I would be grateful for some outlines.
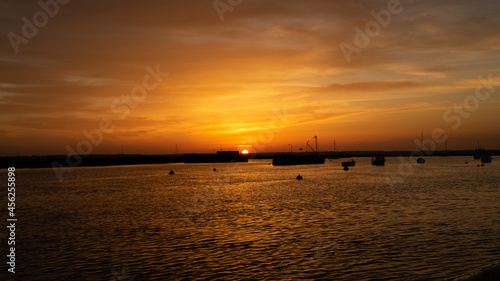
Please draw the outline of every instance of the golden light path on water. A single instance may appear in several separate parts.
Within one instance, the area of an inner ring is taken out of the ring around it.
[[[369,158],[356,158],[356,166],[344,172],[338,160],[327,161],[324,165],[273,167],[268,160],[252,160],[248,163],[228,164],[175,164],[77,168],[59,184],[51,169],[26,169],[18,171],[18,217],[22,219],[17,232],[19,243],[17,250],[19,265],[16,280],[99,280],[110,280],[117,275],[135,276],[135,280],[212,280],[216,279],[247,280],[289,280],[300,278],[315,280],[448,280],[464,276],[500,258],[500,220],[499,161],[478,168],[474,160],[464,157],[428,157],[426,164],[415,167],[404,183],[389,188],[385,172],[399,172],[398,158],[388,158],[385,167],[371,166]],[[304,177],[301,181],[294,179],[299,173]],[[167,174],[172,168],[174,175]]]

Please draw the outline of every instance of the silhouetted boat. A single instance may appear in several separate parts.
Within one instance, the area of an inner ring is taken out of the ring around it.
[[[481,159],[481,158],[486,152],[486,150],[484,149],[476,149],[473,154],[474,159]]]
[[[492,157],[488,154],[486,153],[482,155],[481,158],[481,162],[484,163],[491,163],[492,159]]]
[[[303,179],[301,175],[300,174],[295,178],[298,180],[302,180]]]
[[[350,161],[342,162],[342,164],[341,162],[342,166],[346,167],[351,166],[355,166],[355,162],[356,163],[352,158]]]
[[[236,162],[248,162],[248,155],[241,154],[237,151],[218,151],[217,154],[184,154],[184,163],[215,163]]]
[[[425,163],[425,159],[423,157],[419,157],[417,160],[417,163],[420,164],[421,164]],[[423,132],[422,130],[421,141],[421,152],[423,156]]]
[[[445,142],[445,150],[442,155],[442,157],[448,157],[449,155],[449,153],[447,147],[447,139]]]
[[[172,170],[170,170],[169,174],[172,175],[174,174],[174,171]]]
[[[329,156],[328,155],[328,159],[340,159],[338,152],[336,150],[336,143],[334,139],[334,141],[333,154]]]
[[[325,164],[325,157],[318,155],[317,150],[318,152],[317,136],[312,137],[315,139],[316,145],[316,150],[308,143],[313,139],[307,141],[306,146],[310,148],[314,153],[282,154],[275,154],[273,158],[272,164],[275,166],[294,165],[318,164]]]
[[[380,155],[373,158],[372,156],[372,165],[379,166],[383,166],[385,165],[385,161],[386,161],[384,156]]]
[[[486,154],[486,150],[481,148],[478,140],[477,146],[473,154],[474,159],[481,159],[482,156]]]

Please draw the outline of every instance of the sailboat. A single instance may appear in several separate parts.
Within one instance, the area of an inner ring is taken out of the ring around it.
[[[445,150],[442,156],[443,157],[448,157],[449,155],[447,147],[447,139],[445,142]]]
[[[480,149],[479,146],[479,140],[478,142],[478,149],[474,152],[478,151],[479,150],[480,157],[478,158],[482,161],[481,162],[483,166],[483,163],[491,163],[492,159],[492,158],[488,152],[487,153],[486,149]],[[475,160],[476,158],[476,154],[475,152],[474,156]]]
[[[340,158],[336,150],[336,143],[334,139],[333,155],[331,155],[327,158],[330,159],[338,159]]]
[[[473,154],[474,159],[481,159],[482,156],[486,154],[486,150],[481,148],[480,147],[479,140],[476,148]]]
[[[421,164],[425,163],[425,159],[423,157],[419,157],[417,160],[418,165],[419,164]],[[421,151],[423,155],[423,132],[422,130],[421,139]]]

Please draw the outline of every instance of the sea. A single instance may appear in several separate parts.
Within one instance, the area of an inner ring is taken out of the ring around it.
[[[427,157],[425,164],[416,165],[414,159],[387,157],[386,166],[372,166],[370,158],[359,158],[347,172],[342,169],[341,162],[351,159],[327,160],[324,165],[272,166],[270,160],[251,159],[248,163],[188,164],[166,164],[71,168],[60,182],[52,169],[16,169],[16,185],[15,274],[8,272],[7,260],[9,231],[5,220],[0,231],[2,248],[2,268],[0,280],[298,280],[460,280],[500,260],[500,159],[494,157],[492,163],[479,166],[480,162],[469,157]],[[3,217],[7,218],[7,187],[2,193]],[[0,171],[8,177],[6,169]],[[300,174],[303,180],[295,179]]]

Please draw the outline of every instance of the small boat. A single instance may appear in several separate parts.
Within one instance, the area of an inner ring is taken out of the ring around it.
[[[333,154],[329,156],[328,155],[328,159],[340,159],[339,154],[336,150],[336,143],[334,139],[334,141]]]
[[[303,179],[301,175],[300,174],[295,178],[298,180],[302,180]]]
[[[172,170],[170,170],[169,175],[173,175],[174,173],[174,171]]]
[[[342,164],[341,162],[342,166],[346,167],[351,166],[355,166],[355,162],[356,163],[352,158],[350,161],[342,162]]]
[[[418,158],[417,161],[418,164],[424,164],[425,162],[425,160],[422,156]],[[420,150],[422,153],[423,156],[423,132],[422,130],[421,139],[421,150]]]
[[[476,149],[473,154],[474,159],[480,159],[486,152],[486,150],[484,149]]]
[[[449,157],[449,154],[447,146],[447,139],[445,142],[445,150],[441,156],[444,157]]]
[[[486,154],[486,150],[481,148],[479,142],[479,140],[476,148],[474,151],[473,155],[474,159],[481,159],[482,156]]]
[[[481,162],[484,163],[491,163],[492,159],[492,157],[488,154],[486,153],[482,155],[481,158]]]
[[[379,166],[383,166],[385,165],[385,161],[386,161],[384,156],[380,155],[373,158],[373,157],[371,158],[372,162],[372,165]]]

